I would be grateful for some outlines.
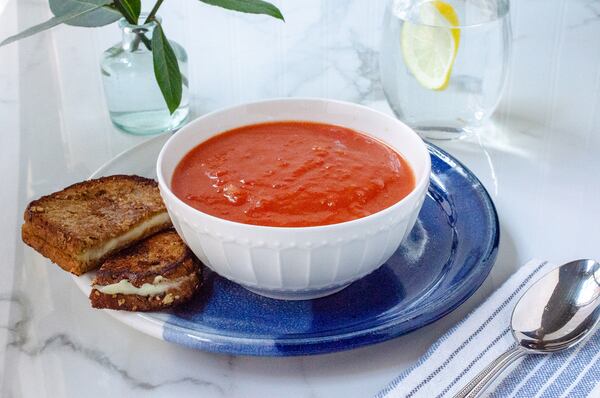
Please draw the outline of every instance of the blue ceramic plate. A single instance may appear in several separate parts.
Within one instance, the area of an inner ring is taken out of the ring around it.
[[[204,286],[193,301],[170,313],[139,314],[108,311],[116,318],[143,332],[162,339],[198,349],[234,354],[272,356],[310,355],[345,350],[385,341],[422,327],[446,315],[472,295],[488,275],[496,257],[499,240],[498,218],[493,203],[478,179],[462,164],[445,152],[429,144],[432,161],[431,185],[416,225],[407,239],[387,263],[377,270],[338,293],[324,298],[304,301],[280,301],[256,295],[208,270],[204,274]],[[139,174],[153,177],[155,160],[167,137],[160,136],[124,153],[101,168],[93,177],[118,173]],[[92,275],[75,278],[79,286],[88,294]]]

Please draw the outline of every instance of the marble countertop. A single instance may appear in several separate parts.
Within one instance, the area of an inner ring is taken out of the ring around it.
[[[581,257],[600,257],[600,80],[600,0],[535,0],[513,3],[512,16],[514,45],[507,90],[492,122],[481,134],[462,141],[441,144],[476,173],[494,198],[500,217],[502,237],[497,263],[488,279],[473,297],[447,317],[412,334],[377,345],[346,352],[311,357],[279,358],[238,357],[193,351],[143,335],[99,311],[93,311],[70,277],[21,243],[19,231],[23,209],[31,199],[85,178],[112,157],[146,139],[121,133],[111,126],[104,102],[98,64],[101,52],[119,39],[116,25],[95,29],[82,29],[64,26],[0,49],[0,166],[3,186],[0,192],[0,255],[3,263],[0,284],[0,395],[4,397],[103,397],[107,396],[180,397],[370,397],[401,371],[415,361],[433,341],[500,285],[517,267],[533,256],[558,262]],[[378,77],[378,46],[385,0],[277,0],[287,19],[285,24],[267,18],[233,14],[189,0],[166,2],[162,14],[167,32],[189,51],[193,114],[200,115],[217,108],[256,99],[283,96],[317,96],[357,102],[389,112]],[[45,0],[0,0],[0,38],[50,17]]]

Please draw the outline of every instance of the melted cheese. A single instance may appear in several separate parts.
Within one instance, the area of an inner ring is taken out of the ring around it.
[[[96,248],[90,249],[77,256],[79,260],[85,263],[99,259],[116,249],[121,247],[129,242],[139,239],[142,236],[150,229],[171,222],[167,211],[154,216],[128,231],[122,235],[109,240],[101,246]]]
[[[120,294],[131,295],[146,296],[144,297],[159,295],[164,293],[168,290],[179,287],[183,282],[186,277],[183,277],[172,280],[166,279],[161,276],[157,276],[152,283],[145,283],[140,287],[135,286],[125,279],[113,284],[107,285],[94,285],[93,288],[105,294]]]

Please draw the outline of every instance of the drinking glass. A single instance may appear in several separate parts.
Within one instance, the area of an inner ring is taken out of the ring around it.
[[[383,87],[388,100],[397,117],[415,129],[422,137],[434,139],[452,139],[462,137],[478,128],[493,113],[499,102],[505,84],[511,41],[508,0],[391,0],[386,10],[380,56],[380,70]]]

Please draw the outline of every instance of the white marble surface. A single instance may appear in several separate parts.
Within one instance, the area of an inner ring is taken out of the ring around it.
[[[558,262],[577,257],[600,257],[600,0],[532,0],[513,2],[514,51],[507,90],[493,122],[480,136],[442,146],[464,161],[477,174],[493,196],[501,218],[502,240],[497,264],[482,288],[453,314],[415,333],[375,346],[329,355],[283,359],[225,356],[189,350],[142,335],[101,312],[90,310],[88,302],[66,274],[20,243],[19,229],[22,211],[29,200],[82,179],[115,155],[145,139],[119,133],[110,125],[103,99],[98,63],[100,52],[119,38],[115,25],[94,30],[62,27],[0,49],[0,182],[0,252],[2,275],[0,281],[0,395],[4,397],[104,397],[108,396],[181,397],[370,397],[424,352],[429,344],[491,292],[522,263],[533,256]],[[190,58],[194,114],[198,115],[217,108],[249,100],[278,96],[320,96],[358,102],[388,111],[378,78],[377,51],[384,0],[275,0],[287,17],[285,24],[263,17],[236,15],[189,0],[166,2],[162,12],[167,32],[187,48]],[[0,0],[0,38],[50,17],[45,0]]]

